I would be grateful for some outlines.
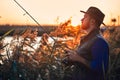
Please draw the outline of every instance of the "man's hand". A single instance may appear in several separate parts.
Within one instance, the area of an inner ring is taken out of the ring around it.
[[[71,50],[67,50],[68,55],[67,55],[69,60],[72,61],[78,62],[83,64],[88,67],[89,67],[89,65],[88,61],[81,56],[75,51]]]
[[[79,56],[75,51],[71,50],[67,50],[68,55],[67,53],[67,55],[69,60],[74,61],[78,61],[79,60]]]

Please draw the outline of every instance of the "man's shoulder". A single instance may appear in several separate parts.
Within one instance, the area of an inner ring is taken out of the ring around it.
[[[108,43],[102,35],[97,35],[97,37],[94,43],[94,45],[96,45],[100,46],[100,45],[108,47]]]

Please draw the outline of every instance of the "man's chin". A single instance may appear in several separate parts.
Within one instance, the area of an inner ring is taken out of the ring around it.
[[[87,29],[83,26],[80,27],[84,30],[85,30]]]

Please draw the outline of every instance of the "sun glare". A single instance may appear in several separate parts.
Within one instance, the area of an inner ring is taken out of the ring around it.
[[[74,27],[78,26],[80,24],[77,22],[72,20],[71,25]]]
[[[72,17],[71,20],[71,25],[74,27],[78,26],[79,24],[80,26],[80,21],[78,17]]]

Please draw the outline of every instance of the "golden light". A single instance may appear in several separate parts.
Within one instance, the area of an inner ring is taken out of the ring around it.
[[[71,25],[74,27],[78,27],[76,26],[80,25],[80,18],[76,16],[73,16],[71,19]]]
[[[75,27],[79,24],[77,22],[73,21],[72,20],[71,24],[74,28]]]

